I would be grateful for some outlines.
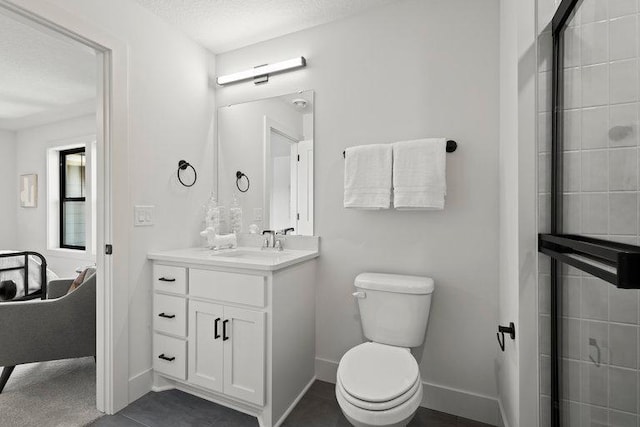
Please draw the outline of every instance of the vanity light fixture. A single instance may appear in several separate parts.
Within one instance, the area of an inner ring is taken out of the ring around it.
[[[253,78],[255,84],[267,82],[269,75],[304,67],[306,66],[306,59],[302,56],[291,59],[271,64],[267,64],[255,67],[252,69],[217,77],[216,81],[219,86],[246,80]]]

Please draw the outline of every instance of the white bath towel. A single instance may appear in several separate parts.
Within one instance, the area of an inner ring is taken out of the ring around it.
[[[431,138],[393,143],[393,178],[394,206],[398,209],[413,210],[417,209],[432,210],[440,210],[444,208],[446,189],[446,138]]]
[[[389,209],[391,204],[392,156],[392,146],[388,144],[375,144],[347,148],[345,152],[344,193],[344,208],[373,209]]]

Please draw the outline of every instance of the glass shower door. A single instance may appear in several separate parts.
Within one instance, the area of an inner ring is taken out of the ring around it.
[[[640,41],[638,3],[618,0],[563,0],[553,21],[554,53],[554,144],[549,154],[551,234],[576,236],[632,245],[616,247],[622,251],[640,250],[639,215],[639,171],[638,134],[640,68],[638,62]],[[541,293],[548,292],[547,313],[541,304],[540,325],[541,405],[550,404],[548,417],[542,417],[543,424],[570,426],[640,426],[640,325],[639,320],[640,290],[622,288],[581,268],[570,266],[559,256],[541,271]],[[612,269],[611,276],[621,275],[619,267]]]

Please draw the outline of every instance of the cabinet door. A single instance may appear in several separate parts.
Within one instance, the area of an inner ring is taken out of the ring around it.
[[[223,339],[222,335],[223,315],[223,307],[220,305],[196,301],[190,301],[189,306],[189,360],[188,369],[189,377],[188,381],[214,391],[223,392]]]
[[[226,322],[226,331],[224,345],[224,394],[260,405],[264,405],[265,363],[265,325],[266,313],[232,307],[224,306],[224,318]]]

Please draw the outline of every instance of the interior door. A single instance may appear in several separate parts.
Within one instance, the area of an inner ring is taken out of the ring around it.
[[[217,392],[223,392],[223,307],[220,305],[196,301],[190,301],[189,308],[189,381]]]
[[[232,307],[224,306],[225,327],[224,354],[224,393],[243,400],[260,405],[264,405],[265,351],[265,325],[266,313]]]

